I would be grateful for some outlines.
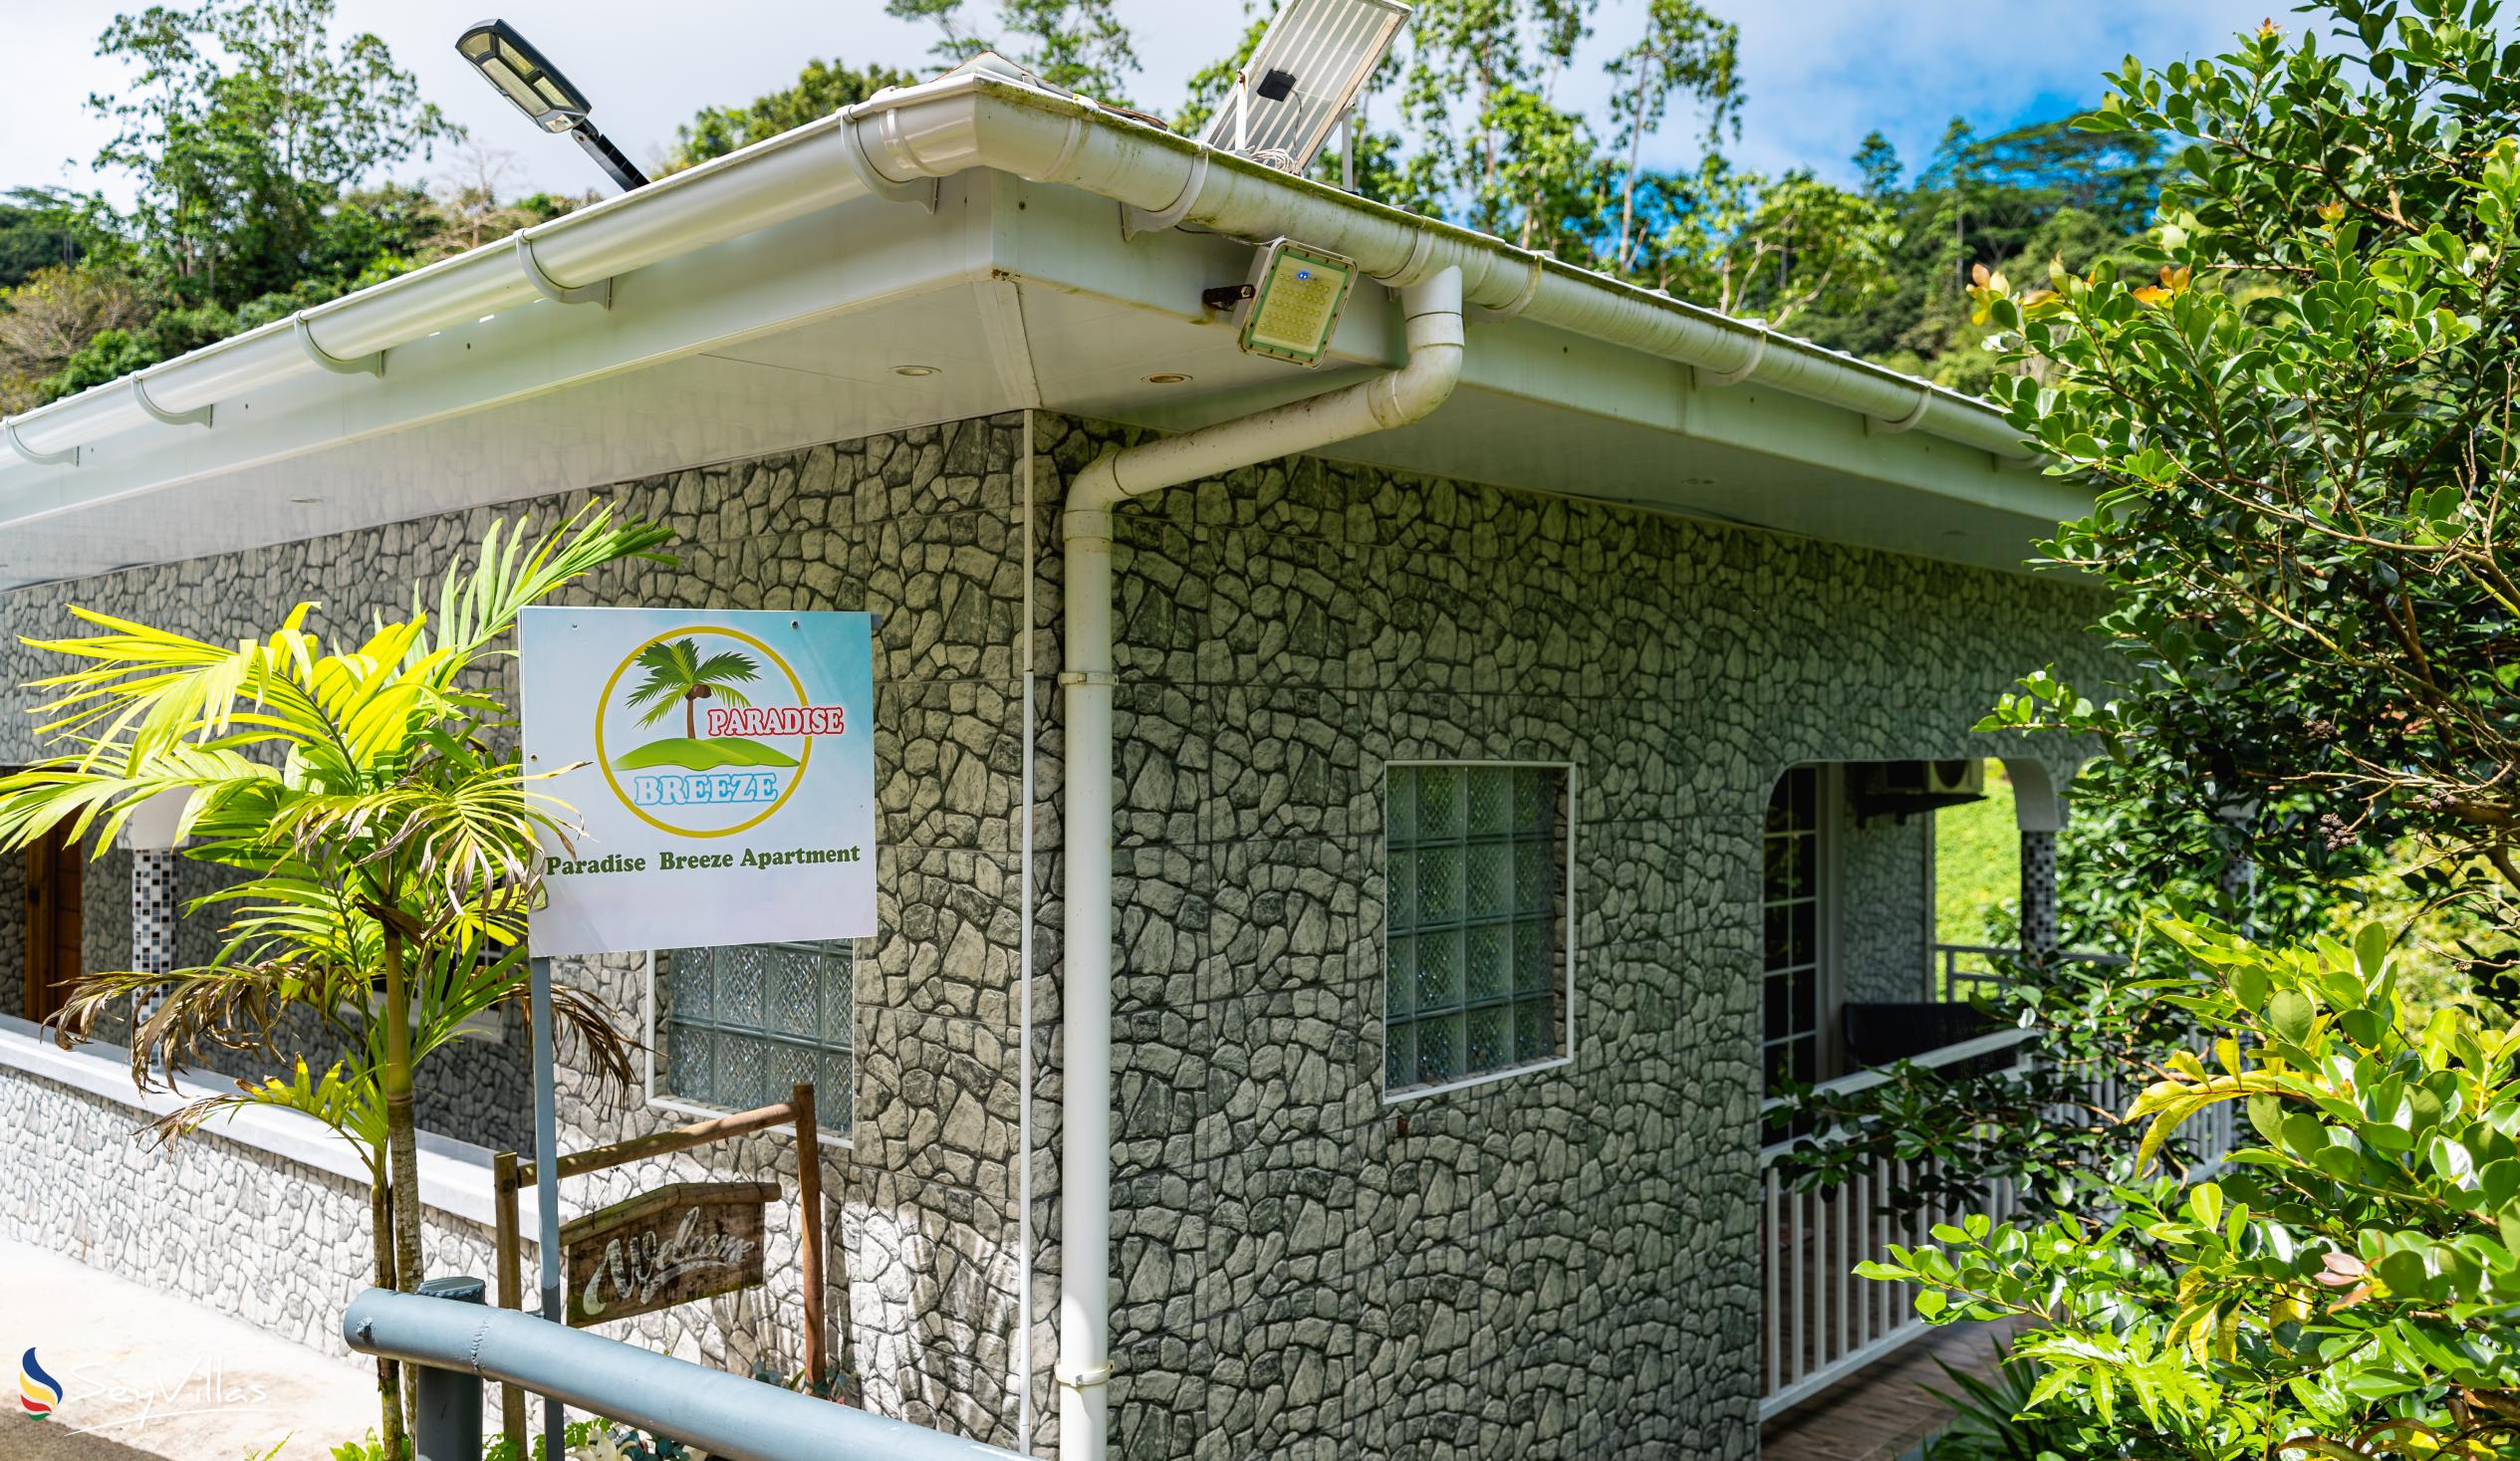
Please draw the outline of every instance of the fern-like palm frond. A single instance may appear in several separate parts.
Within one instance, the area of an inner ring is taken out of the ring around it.
[[[492,649],[494,640],[506,632],[521,610],[598,568],[632,558],[670,566],[677,561],[657,550],[673,536],[669,528],[643,521],[615,522],[610,505],[590,502],[554,531],[529,544],[520,525],[493,522],[468,572],[461,563],[451,566],[440,586],[433,646],[466,661]]]
[[[697,667],[696,677],[701,683],[708,686],[715,697],[732,706],[749,706],[752,702],[736,685],[757,681],[760,677],[760,667],[752,658],[739,652],[725,651],[711,656]]]
[[[312,1117],[349,1139],[370,1169],[372,1181],[380,1170],[385,1139],[385,1109],[375,1066],[337,1062],[320,1076],[312,1075],[307,1061],[297,1060],[290,1076],[267,1078],[259,1082],[239,1081],[237,1092],[201,1097],[159,1117],[147,1130],[159,1144],[193,1132],[212,1120],[257,1107],[290,1109]]]
[[[633,660],[645,676],[633,687],[626,702],[630,707],[646,706],[646,712],[637,723],[642,726],[656,723],[679,705],[686,694],[699,686],[696,642],[687,637],[678,640],[658,642],[645,646]]]
[[[465,1018],[524,996],[521,956],[542,848],[567,845],[563,807],[531,790],[519,760],[484,749],[514,718],[473,672],[512,630],[520,610],[608,562],[656,554],[668,532],[590,505],[542,537],[494,522],[470,563],[455,562],[438,585],[434,615],[421,589],[407,618],[377,617],[364,639],[328,647],[309,625],[318,606],[300,603],[268,636],[218,644],[95,610],[73,609],[87,636],[28,641],[74,665],[40,681],[48,760],[0,779],[0,852],[66,834],[109,847],[140,809],[161,798],[183,798],[176,831],[185,855],[241,874],[189,908],[223,920],[221,945],[205,965],[168,972],[95,974],[75,988],[55,1024],[63,1041],[84,1038],[135,996],[153,1000],[129,1042],[133,1081],[144,1089],[221,1052],[249,1052],[292,1073],[188,1102],[156,1123],[162,1139],[255,1104],[300,1110],[351,1138],[370,1165],[384,1275],[421,1272],[421,1221],[409,1098],[416,1062],[460,1035]],[[601,1077],[628,1081],[627,1049],[593,1002],[573,995],[560,1006]],[[355,1055],[318,1076],[279,1048],[302,1033],[307,1011],[352,1042]]]

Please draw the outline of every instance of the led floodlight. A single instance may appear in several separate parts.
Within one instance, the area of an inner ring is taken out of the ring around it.
[[[1353,260],[1281,238],[1263,248],[1244,295],[1247,299],[1236,339],[1243,352],[1313,367],[1321,364],[1359,272]]]

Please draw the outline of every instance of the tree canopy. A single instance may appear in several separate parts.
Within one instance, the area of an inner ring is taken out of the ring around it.
[[[2099,825],[2139,945],[2136,990],[2189,1022],[2185,1046],[2148,1061],[2118,1132],[2140,1138],[2133,1165],[2084,1184],[2081,1211],[2035,1225],[1973,1215],[1859,1271],[1917,1286],[1917,1313],[1932,1321],[2027,1317],[2012,1349],[2036,1370],[2012,1417],[2037,1437],[2008,1453],[2130,1457],[2487,1457],[2520,1452],[2520,1110],[2511,947],[2520,918],[2520,638],[2501,528],[2519,473],[2510,424],[2519,389],[2519,60],[2491,0],[2329,0],[2308,28],[2264,25],[2212,60],[2125,65],[2078,132],[2166,150],[2153,225],[2095,267],[1971,268],[1971,315],[1998,355],[1989,392],[2058,474],[2092,486],[2098,503],[2048,546],[2055,560],[2111,591],[2099,628],[2119,652],[2109,684],[2030,676],[1987,725],[2081,729],[2106,744]],[[2185,1124],[2220,1108],[2244,1113],[2243,1143],[2214,1175],[2146,1167]],[[2340,930],[2376,876],[2408,883],[2424,916]],[[2278,895],[2234,894],[2254,867]],[[2114,207],[2105,189],[2054,215]]]
[[[2413,839],[2433,854],[2421,882],[2440,891],[2487,871],[2507,896],[2520,888],[2520,588],[2511,581],[2500,531],[2515,482],[2510,415],[2520,390],[2511,323],[2520,308],[2511,255],[2520,226],[2520,151],[2506,121],[2520,101],[2520,66],[2495,35],[2491,4],[2334,2],[2337,44],[2267,26],[2218,61],[2126,70],[2081,129],[2100,138],[2167,136],[2176,149],[2157,227],[2130,252],[2149,273],[1987,270],[1974,287],[1975,309],[2016,366],[1989,381],[1994,397],[2064,472],[2098,488],[2101,510],[2064,528],[2051,551],[2116,591],[2104,630],[2123,652],[2122,688],[2030,682],[2005,719],[2085,726],[2109,735],[2137,795],[2226,825],[2266,870],[2325,878],[2339,861]]]
[[[796,84],[761,96],[744,107],[704,107],[690,122],[680,127],[666,170],[680,170],[781,133],[863,101],[884,88],[911,85],[918,77],[878,65],[857,70],[837,61],[814,60],[807,62]]]
[[[191,9],[162,5],[115,17],[100,39],[99,55],[125,62],[134,73],[121,89],[92,97],[90,107],[119,127],[96,160],[100,167],[125,167],[139,181],[130,237],[148,267],[186,301],[231,307],[265,293],[285,291],[373,239],[338,237],[342,228],[369,233],[377,220],[347,216],[339,204],[360,183],[452,137],[456,132],[373,33],[332,41],[333,0],[206,0]]]
[[[0,411],[18,411],[99,383],[566,211],[576,198],[498,196],[507,154],[468,144],[374,34],[336,35],[334,0],[203,0],[192,6],[156,5],[116,16],[99,37],[99,54],[126,67],[126,82],[88,105],[116,128],[93,165],[126,172],[136,185],[132,207],[119,210],[98,194],[20,188],[0,201]],[[391,178],[394,169],[435,160],[453,148],[453,170],[434,187]]]

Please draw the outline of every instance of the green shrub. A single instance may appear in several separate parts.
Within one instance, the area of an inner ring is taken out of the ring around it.
[[[2520,1447],[2520,1028],[2466,1001],[2408,1019],[2388,927],[2367,925],[2350,946],[2332,937],[2298,948],[2268,948],[2194,923],[2161,924],[2199,974],[2155,983],[2156,997],[2190,1012],[2213,1041],[2210,1063],[2181,1050],[2129,1112],[2145,1125],[2141,1155],[2152,1158],[2183,1122],[2220,1103],[2242,1102],[2258,1142],[2233,1152],[2220,1182],[2124,1182],[2102,1216],[1999,1227],[1980,1214],[1932,1230],[1937,1246],[1900,1248],[1859,1273],[1917,1286],[1916,1311],[1932,1323],[2024,1316],[2038,1327],[2016,1339],[2013,1351],[2044,1370],[2020,1411],[2074,1425],[2082,1456],[2507,1456]]]

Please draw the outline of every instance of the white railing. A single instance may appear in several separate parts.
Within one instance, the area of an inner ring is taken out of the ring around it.
[[[1982,1198],[1952,1212],[1929,1202],[1899,1217],[1884,1212],[1887,1195],[1941,1179],[1940,1163],[1880,1161],[1834,1190],[1794,1190],[1776,1164],[1795,1144],[1790,1138],[1770,1144],[1761,1151],[1761,1232],[1763,1323],[1761,1421],[1775,1416],[1915,1339],[1929,1328],[1914,1312],[1908,1287],[1857,1278],[1853,1271],[1862,1262],[1887,1258],[1889,1245],[1917,1246],[1931,1242],[1930,1229],[1974,1210],[2002,1223],[2021,1209],[2010,1181],[1990,1180]],[[2221,1102],[2191,1120],[2181,1133],[2199,1152],[2189,1177],[2209,1175],[2237,1142],[2237,1103]],[[1908,1064],[1933,1070],[2000,1053],[2035,1038],[2033,1031],[2006,1029],[1911,1058]],[[2141,1088],[2141,1078],[2112,1077],[2097,1084],[2090,1102],[2101,1109],[2123,1111]],[[1820,1086],[1823,1093],[1849,1094],[1887,1083],[1889,1075],[1870,1069]]]
[[[1929,999],[1942,1002],[1963,1002],[1981,986],[1991,990],[2010,983],[2015,976],[2006,971],[2008,965],[2018,964],[2024,956],[2020,947],[1956,943],[1934,943],[1931,954]],[[2125,965],[2125,955],[2091,951],[2057,950],[2046,956],[2061,962],[2115,965]]]

